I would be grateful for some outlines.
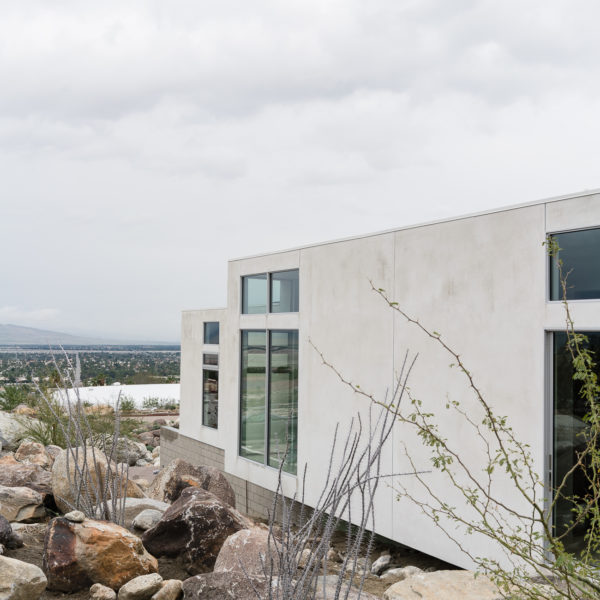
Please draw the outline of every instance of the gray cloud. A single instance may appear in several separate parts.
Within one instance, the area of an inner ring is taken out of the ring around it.
[[[30,0],[0,7],[0,204],[0,249],[2,253],[0,306],[56,306],[53,327],[97,335],[173,339],[178,336],[180,309],[224,304],[227,258],[418,222],[597,186],[600,39],[589,25],[600,17],[600,6],[588,0],[541,2],[474,0],[333,0],[168,2],[150,1],[87,3],[65,0],[50,3]]]

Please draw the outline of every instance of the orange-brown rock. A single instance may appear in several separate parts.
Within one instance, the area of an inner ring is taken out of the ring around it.
[[[182,490],[188,487],[198,487],[210,492],[235,509],[235,492],[221,471],[213,467],[203,466],[195,466],[181,459],[175,459],[157,475],[148,489],[148,496],[161,501],[174,502],[178,498]]]
[[[100,583],[113,589],[117,590],[129,580],[138,576],[158,572],[158,561],[144,549],[141,540],[124,528],[109,522],[86,519],[81,523],[71,522],[64,518],[55,518],[48,525],[44,544],[43,569],[48,579],[48,589],[70,592],[88,588],[95,583]]]
[[[21,463],[14,459],[14,455],[5,455],[0,461],[0,485],[11,487],[28,487],[44,495],[52,493],[51,476],[50,472],[45,470],[37,464],[29,464]]]
[[[23,441],[15,453],[15,460],[28,464],[36,464],[45,469],[49,469],[52,465],[54,461],[53,457],[47,452],[43,444],[31,441]]]
[[[76,473],[75,460],[71,454],[69,458],[67,471],[67,451],[63,450],[56,458],[52,469],[51,482],[57,507],[63,512],[68,512],[76,508],[72,482]],[[103,487],[109,463],[99,450],[95,449],[93,455],[91,448],[87,449],[85,456],[81,448],[79,448],[77,463],[82,470],[85,460],[88,465],[90,479],[97,486]],[[145,494],[132,480],[127,481],[126,496],[134,498],[144,498]],[[93,457],[94,455],[98,469],[93,469]],[[113,465],[113,471],[117,468]]]

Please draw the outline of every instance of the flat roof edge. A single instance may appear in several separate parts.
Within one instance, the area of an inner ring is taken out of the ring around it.
[[[311,248],[384,235],[411,229],[415,229],[432,225],[447,223],[471,218],[526,208],[539,205],[543,205],[566,200],[585,197],[600,194],[600,188],[596,188],[591,190],[586,190],[579,192],[551,197],[544,199],[504,206],[492,209],[429,221],[368,233],[355,235],[321,242],[316,242],[294,247],[235,258],[228,260],[229,263],[298,251]]]

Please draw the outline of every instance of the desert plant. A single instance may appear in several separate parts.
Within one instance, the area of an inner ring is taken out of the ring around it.
[[[126,396],[122,396],[121,398],[121,402],[120,406],[123,413],[131,412],[135,411],[136,407],[135,402],[132,398]]]
[[[117,448],[122,439],[121,426],[120,400],[117,400],[112,421],[110,435],[101,435],[98,439],[98,433],[92,426],[92,417],[87,415],[84,405],[79,393],[81,369],[78,354],[74,366],[65,352],[67,368],[61,371],[54,357],[55,366],[60,375],[61,386],[55,392],[58,396],[37,386],[37,390],[40,397],[40,407],[51,415],[45,422],[55,428],[64,444],[66,455],[66,472],[73,502],[60,498],[74,510],[80,510],[89,518],[110,520],[118,524],[124,524],[124,507],[128,478],[128,464],[115,465],[115,460]]]
[[[0,393],[0,409],[6,411],[10,411],[17,407],[18,405],[27,403],[30,395],[29,388],[22,385],[14,385],[7,385]]]
[[[505,597],[535,600],[563,598],[571,600],[600,597],[600,572],[598,568],[598,551],[600,547],[600,407],[599,402],[600,392],[594,359],[585,346],[586,337],[576,332],[566,299],[566,275],[561,272],[566,319],[567,344],[574,367],[574,379],[581,381],[581,393],[587,402],[586,429],[582,434],[586,445],[577,455],[573,466],[553,490],[545,489],[528,445],[517,438],[506,416],[498,415],[477,384],[475,375],[468,370],[459,353],[447,344],[440,333],[429,329],[418,320],[408,314],[380,288],[373,287],[389,307],[443,348],[465,379],[482,417],[477,419],[463,401],[445,399],[444,408],[457,414],[479,443],[484,462],[483,469],[473,469],[463,451],[462,440],[445,437],[439,424],[443,418],[438,410],[427,412],[422,401],[407,390],[409,411],[398,411],[394,404],[378,400],[343,378],[344,383],[376,404],[393,411],[395,419],[414,429],[425,447],[429,447],[431,464],[446,477],[447,484],[462,497],[464,504],[458,507],[451,504],[420,475],[415,457],[404,444],[404,452],[427,499],[419,499],[401,483],[399,493],[410,499],[485,573],[498,585]],[[457,530],[467,535],[479,534],[503,551],[503,561],[472,554],[460,542]],[[564,538],[583,522],[587,525],[586,546],[579,555],[565,550]],[[573,518],[564,529],[558,531],[553,522],[553,512],[559,499],[570,501]],[[585,476],[590,492],[583,498],[567,495],[567,479],[577,471]],[[499,476],[511,482],[513,499],[518,499],[522,508],[497,492],[494,481]],[[550,253],[557,251],[550,239]]]
[[[336,426],[329,457],[327,475],[316,503],[310,509],[306,506],[303,492],[308,474],[306,466],[303,473],[301,498],[285,498],[282,477],[283,459],[279,470],[278,487],[270,512],[269,529],[269,551],[263,565],[264,571],[270,582],[267,597],[271,600],[311,600],[317,597],[327,597],[336,600],[347,597],[352,585],[360,596],[368,570],[368,563],[374,537],[376,514],[374,503],[375,493],[382,478],[393,476],[381,472],[382,451],[392,431],[403,398],[407,391],[406,385],[413,364],[406,357],[396,387],[383,410],[373,411],[370,406],[366,420],[359,413],[351,422],[347,433],[340,443],[339,425]],[[347,529],[346,550],[337,578],[334,592],[320,596],[321,586],[325,587],[325,578],[319,580],[319,574],[327,575],[327,554],[331,546],[333,534],[345,520],[350,524]],[[299,563],[305,549],[310,552],[300,575]]]

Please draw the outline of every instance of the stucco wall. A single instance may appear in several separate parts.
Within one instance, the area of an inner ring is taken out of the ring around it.
[[[482,415],[463,375],[448,366],[453,361],[436,343],[387,306],[370,287],[382,288],[409,314],[440,335],[460,354],[486,398],[499,414],[508,416],[518,438],[531,445],[536,469],[543,474],[548,447],[547,332],[564,327],[561,303],[547,302],[547,257],[542,243],[547,232],[600,225],[600,197],[588,196],[530,206],[230,262],[228,284],[228,307],[218,311],[186,311],[183,316],[181,434],[223,450],[223,469],[232,476],[267,490],[276,489],[277,471],[238,457],[240,329],[298,328],[300,340],[299,365],[298,465],[308,464],[307,503],[315,502],[326,476],[326,460],[336,422],[344,429],[358,410],[365,414],[368,402],[352,393],[321,360],[312,343],[342,374],[381,400],[392,386],[405,352],[419,356],[410,380],[411,392],[439,417],[442,428],[475,471],[483,466],[479,442],[468,434],[461,419],[445,408],[447,398],[460,401],[467,412],[478,420]],[[419,498],[423,490],[407,475],[381,487],[378,491],[376,532],[464,567],[472,564],[421,513],[420,509],[405,498],[398,500],[396,490],[400,485]],[[299,314],[240,315],[240,278],[245,274],[300,268],[300,310]],[[202,340],[198,336],[204,320],[221,320],[219,415],[219,430],[210,430],[200,425]],[[431,471],[428,455],[409,428],[398,425],[384,455],[383,473],[399,473],[411,470],[402,449],[407,446],[418,468]],[[576,324],[582,329],[600,329],[600,301],[572,302]],[[451,501],[462,502],[437,472],[426,474],[427,483]],[[520,506],[509,482],[500,476],[495,479],[496,492],[516,507]],[[464,541],[475,554],[493,552],[485,540],[470,537]],[[300,493],[298,479],[287,475],[283,477],[286,494]]]

